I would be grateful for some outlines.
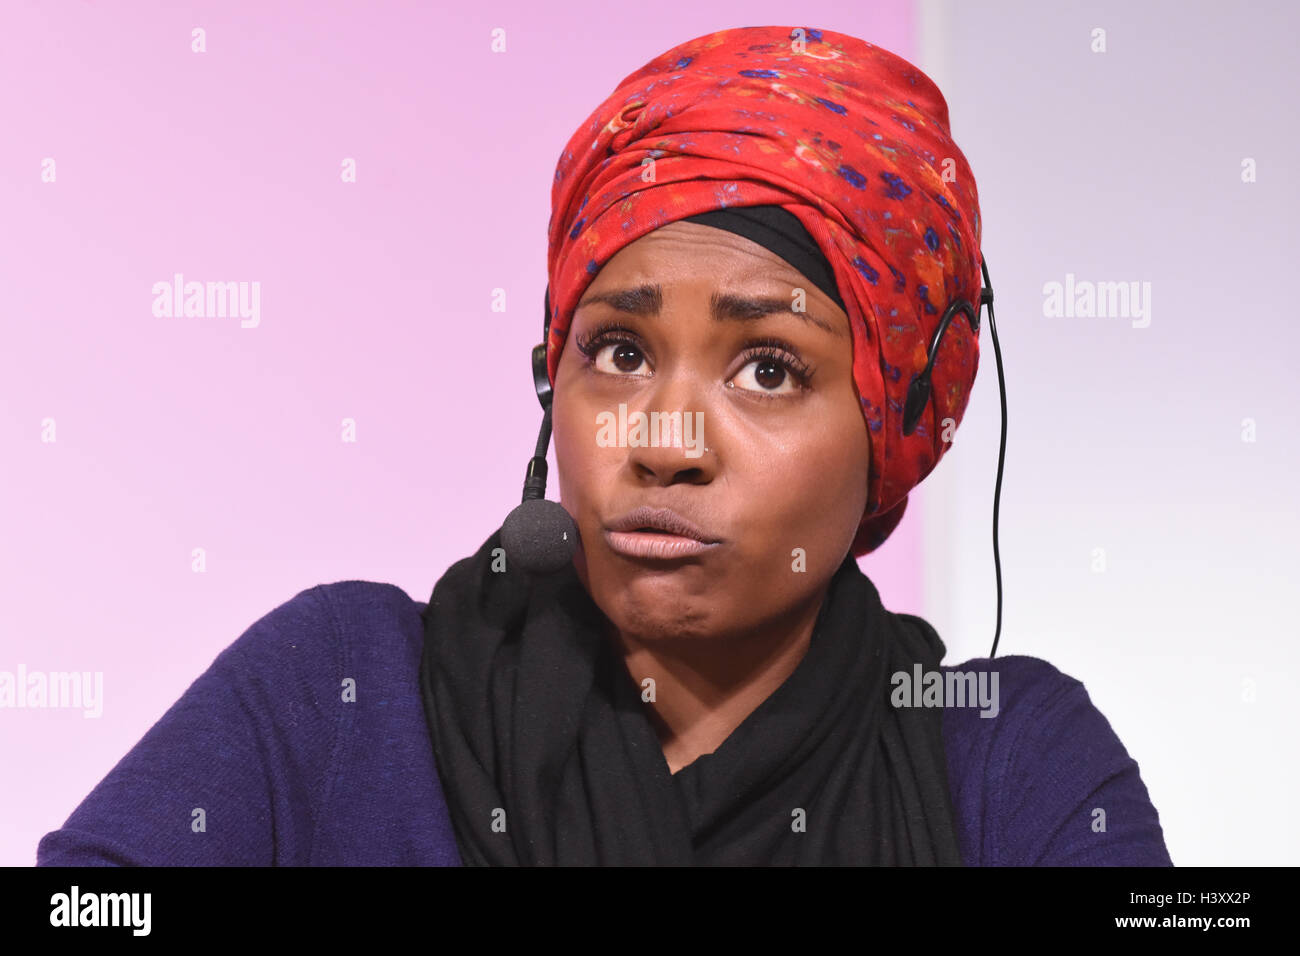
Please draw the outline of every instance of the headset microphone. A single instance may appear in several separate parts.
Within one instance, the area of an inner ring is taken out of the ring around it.
[[[981,267],[984,283],[979,304],[988,306],[990,328],[998,372],[1002,415],[1000,446],[993,512],[993,544],[997,590],[997,614],[995,636],[989,658],[995,657],[1000,636],[1002,617],[1002,585],[998,533],[999,504],[1006,444],[1006,396],[1002,361],[993,310],[994,295],[986,263],[981,255]],[[930,395],[931,385],[930,378],[941,338],[958,311],[966,315],[972,334],[977,337],[980,329],[979,310],[963,298],[952,302],[944,313],[932,339],[925,368],[911,383],[905,400],[902,430],[904,435],[912,435]]]
[[[527,467],[521,504],[511,511],[501,528],[501,541],[509,560],[515,561],[527,571],[541,575],[558,571],[571,561],[579,539],[576,524],[563,505],[545,498],[547,471],[546,457],[550,441],[552,416],[551,407],[552,392],[547,371],[546,347],[551,317],[548,286],[545,298],[545,320],[543,342],[531,350],[534,385],[544,414],[535,452]]]

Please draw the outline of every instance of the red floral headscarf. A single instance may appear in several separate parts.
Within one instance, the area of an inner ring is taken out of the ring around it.
[[[981,283],[979,198],[968,162],[950,137],[947,104],[934,82],[902,58],[865,41],[827,30],[768,26],[722,30],[679,45],[624,79],[572,137],[558,161],[553,187],[548,260],[552,320],[547,344],[547,372],[552,386],[575,306],[597,273],[620,249],[665,224],[716,208],[772,204],[785,208],[802,222],[832,266],[852,331],[854,380],[872,442],[867,506],[852,547],[855,557],[871,552],[888,537],[904,514],[908,493],[938,464],[964,414],[978,366],[978,339],[960,312],[944,334],[932,373],[931,397],[913,434],[901,434],[906,388],[924,369],[939,320],[953,298],[966,298],[978,310]],[[654,158],[654,176],[642,177],[646,157]]]

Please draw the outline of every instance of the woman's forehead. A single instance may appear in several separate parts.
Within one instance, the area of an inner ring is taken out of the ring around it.
[[[809,295],[810,286],[803,288],[803,300],[774,284],[772,291],[706,278],[691,285],[698,292],[708,291],[707,318],[715,325],[742,328],[769,316],[796,318],[800,326],[847,342],[851,335],[847,315],[835,304],[823,298]],[[664,313],[668,296],[659,281],[640,279],[625,284],[615,283],[591,292],[583,306],[603,305],[620,315],[653,320]],[[594,321],[597,310],[588,309]],[[700,321],[706,321],[706,316],[701,314]]]
[[[701,223],[675,221],[658,228],[624,247],[605,265],[603,271],[627,252],[624,262],[635,259],[682,259],[688,262],[697,261],[702,255],[733,260],[737,267],[794,278],[801,276],[788,262],[764,246],[746,237],[730,231]]]
[[[697,223],[675,222],[659,228],[624,247],[604,265],[581,296],[578,309],[596,302],[608,302],[621,291],[657,287],[659,296],[671,295],[685,286],[705,287],[718,295],[753,293],[760,290],[770,294],[784,294],[788,299],[793,291],[801,289],[824,306],[823,311],[844,312],[817,289],[816,284],[786,260],[753,240],[728,231]]]

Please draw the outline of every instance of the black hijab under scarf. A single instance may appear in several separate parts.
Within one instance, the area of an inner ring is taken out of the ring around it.
[[[466,865],[960,865],[939,708],[896,708],[890,704],[891,674],[938,670],[945,648],[928,622],[884,609],[876,588],[848,554],[831,581],[805,655],[790,676],[712,752],[671,774],[637,684],[607,634],[608,620],[588,595],[571,563],[555,574],[534,577],[511,565],[496,531],[473,556],[455,563],[437,582],[423,616],[425,632],[419,682],[436,764],[462,860]],[[715,210],[690,219],[748,236],[786,259],[842,306],[829,266],[795,216],[770,206]]]

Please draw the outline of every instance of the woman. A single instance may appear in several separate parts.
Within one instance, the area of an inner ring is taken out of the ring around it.
[[[926,366],[934,334],[955,301],[981,301],[980,217],[972,172],[948,134],[947,105],[928,77],[887,51],[833,31],[761,27],[720,31],[674,48],[625,79],[570,140],[556,169],[551,222],[543,393],[550,388],[561,503],[577,531],[573,556],[552,573],[530,573],[499,530],[439,579],[426,606],[391,585],[346,581],[303,591],[236,640],[38,851],[38,863],[251,864],[1169,864],[1157,816],[1134,762],[1077,681],[1030,657],[942,666],[943,642],[922,618],[889,612],[853,559],[878,547],[900,521],[909,491],[935,467],[963,414],[978,364],[976,315],[959,312],[935,351],[930,392],[915,428],[901,422],[909,387]],[[919,693],[923,675],[994,693],[961,705]]]

